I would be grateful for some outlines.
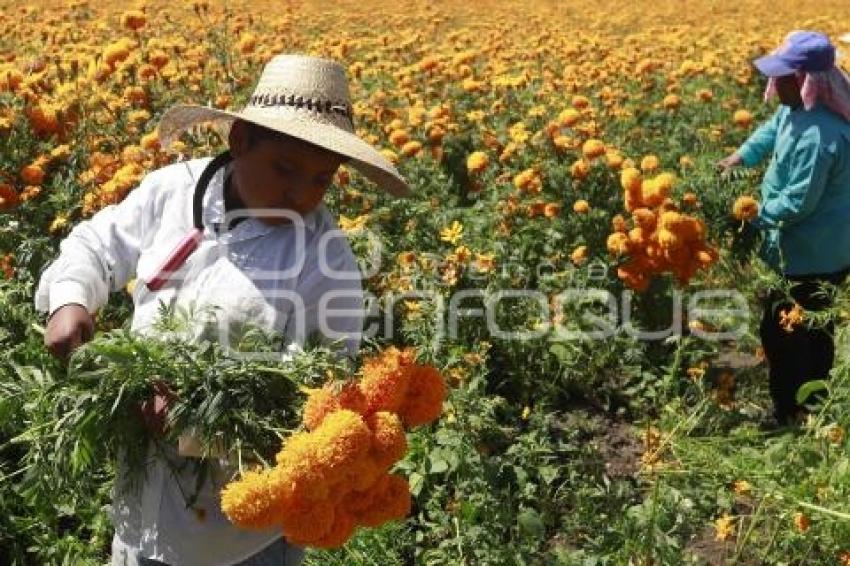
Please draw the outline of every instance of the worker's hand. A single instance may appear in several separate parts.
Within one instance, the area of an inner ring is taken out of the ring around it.
[[[86,308],[78,304],[68,304],[57,309],[48,320],[45,336],[45,345],[53,356],[64,360],[79,346],[91,340],[94,334],[94,320]]]
[[[740,155],[736,152],[718,161],[716,165],[721,174],[726,175],[733,168],[742,165],[743,161]]]
[[[139,410],[142,420],[148,431],[157,436],[161,436],[166,430],[166,426],[169,409],[177,399],[176,395],[164,381],[158,379],[153,382],[154,394],[152,398],[141,403]]]

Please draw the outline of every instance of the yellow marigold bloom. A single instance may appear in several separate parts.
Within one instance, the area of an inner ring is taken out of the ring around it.
[[[724,515],[714,521],[715,535],[715,540],[720,541],[724,541],[728,539],[730,535],[733,535],[735,518],[724,513]]]
[[[733,115],[733,121],[736,126],[743,128],[749,127],[752,123],[754,119],[752,115],[749,111],[742,109],[738,109]]]
[[[660,162],[657,156],[653,155],[647,155],[641,160],[640,169],[645,172],[651,172],[657,170],[660,165]]]
[[[124,60],[129,56],[133,42],[126,38],[124,38],[107,46],[103,53],[103,60],[111,67]]]
[[[631,167],[622,170],[620,177],[621,185],[625,191],[641,191],[642,175],[638,169]]]
[[[515,176],[513,180],[514,185],[517,189],[524,190],[528,188],[532,183],[536,176],[536,172],[532,169],[526,169]]]
[[[407,449],[407,441],[401,418],[395,413],[380,411],[367,417],[366,422],[373,435],[370,454],[373,463],[385,471],[396,462],[402,459]]]
[[[610,254],[616,257],[628,254],[630,243],[629,238],[624,232],[615,232],[608,236],[608,240],[605,242],[605,246]]]
[[[585,157],[589,159],[594,159],[605,154],[606,148],[603,142],[597,139],[589,139],[582,145],[582,152]]]
[[[464,227],[459,221],[455,220],[447,227],[442,229],[440,233],[440,240],[449,243],[456,246],[463,236]]]
[[[624,159],[622,155],[614,151],[608,151],[606,154],[606,162],[609,168],[616,170],[621,168],[624,162]]]
[[[393,151],[389,149],[383,149],[379,151],[384,157],[392,163],[396,165],[400,162],[397,154]]]
[[[589,175],[590,171],[590,163],[583,159],[579,159],[573,163],[570,167],[570,172],[573,178],[580,180],[585,178]]]
[[[489,156],[484,152],[480,151],[476,151],[467,156],[467,169],[470,174],[476,174],[482,172],[489,165]]]
[[[573,252],[571,253],[570,258],[573,263],[578,266],[584,264],[587,260],[588,253],[587,250],[587,246],[582,245],[575,248]]]
[[[732,212],[733,216],[738,220],[743,221],[748,221],[758,216],[759,208],[759,203],[754,198],[745,195],[737,198],[733,205]]]
[[[140,10],[129,10],[124,13],[121,18],[121,25],[129,30],[136,31],[144,27],[147,20],[146,15]]]
[[[578,214],[586,214],[590,209],[589,203],[585,199],[580,199],[575,202],[573,206],[573,211]]]
[[[58,214],[51,223],[49,229],[50,234],[54,234],[60,231],[66,227],[68,223],[68,219],[67,215],[62,214]]]
[[[581,113],[573,108],[567,108],[560,113],[558,117],[558,121],[562,126],[567,127],[571,127],[578,123],[581,119]]]
[[[420,153],[422,149],[422,144],[418,141],[413,140],[409,141],[402,146],[401,151],[402,155],[407,157],[411,157],[416,155]]]
[[[437,419],[442,411],[442,406],[447,393],[445,381],[437,369],[429,365],[414,364],[406,368],[407,378],[409,384],[404,400],[399,409],[399,415],[407,427],[411,428],[427,424]]]
[[[681,105],[681,100],[679,96],[675,94],[669,94],[664,98],[662,102],[662,106],[667,109],[676,109]]]
[[[313,432],[309,433],[311,440],[314,444],[316,457],[315,464],[318,468],[328,474],[334,473],[338,474],[345,466],[366,455],[371,447],[372,434],[361,415],[350,410],[341,409],[327,415]]]
[[[679,158],[679,163],[680,167],[685,168],[693,167],[694,163],[693,159],[689,156],[688,155],[684,155]]]

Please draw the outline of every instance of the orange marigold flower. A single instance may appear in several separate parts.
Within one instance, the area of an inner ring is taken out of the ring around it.
[[[605,154],[606,148],[603,142],[597,139],[589,139],[582,145],[582,152],[585,157],[589,159],[594,159]]]
[[[553,218],[559,215],[562,208],[560,203],[551,202],[546,204],[544,208],[544,216],[548,218]]]
[[[573,211],[578,214],[585,214],[590,211],[590,206],[588,202],[583,199],[579,199],[574,203],[573,207]]]
[[[303,502],[288,509],[283,518],[282,525],[287,540],[298,545],[310,545],[321,540],[329,534],[334,524],[336,514],[334,505],[329,499],[322,499],[317,501]]]
[[[645,172],[651,172],[657,170],[660,165],[660,162],[657,156],[653,155],[647,155],[641,160],[640,169]]]
[[[662,106],[667,109],[677,109],[681,104],[681,100],[679,96],[675,94],[669,94],[664,98],[662,102]]]
[[[10,184],[0,184],[0,210],[7,210],[17,205],[21,201],[17,192]]]
[[[379,411],[397,412],[405,400],[409,383],[409,377],[404,367],[413,363],[413,353],[409,350],[399,350],[395,348],[388,348],[381,355],[365,360],[362,369],[362,380],[358,384],[366,399],[367,413]]]
[[[358,413],[363,413],[366,409],[366,399],[356,383],[351,382],[342,384],[336,383],[329,383],[320,388],[310,390],[303,411],[303,422],[308,430],[315,430],[329,414],[342,409],[346,409]]]
[[[371,446],[372,434],[361,415],[350,410],[342,409],[327,416],[315,431],[308,433],[315,446],[315,465],[328,474],[329,482],[337,478],[341,469],[367,454]]]
[[[623,232],[618,232],[611,233],[608,237],[606,243],[607,250],[613,255],[618,257],[626,254],[629,252],[630,242],[629,237]]]
[[[402,519],[409,514],[411,507],[411,497],[407,480],[399,475],[387,475],[374,487],[372,504],[357,515],[356,519],[359,524],[369,527],[375,527],[392,520]]]
[[[422,145],[419,141],[411,140],[404,144],[401,149],[401,154],[407,157],[411,157],[416,155],[420,153],[422,149]]]
[[[23,167],[20,172],[20,176],[25,183],[29,185],[41,185],[45,177],[45,172],[41,166],[35,163]]]
[[[796,512],[793,516],[793,521],[794,525],[799,532],[804,533],[809,529],[810,525],[810,521],[806,515],[801,512]]]
[[[570,168],[570,172],[573,178],[579,179],[584,179],[589,175],[590,171],[590,163],[583,159],[579,159],[572,164]]]
[[[334,521],[327,535],[311,544],[312,547],[329,549],[343,546],[351,537],[356,527],[356,523],[353,517],[345,510],[338,507],[335,511]]]
[[[748,127],[752,124],[753,120],[752,114],[748,111],[744,109],[740,109],[735,111],[733,115],[733,122],[739,127],[744,128]]]
[[[759,202],[752,197],[746,195],[737,198],[733,205],[732,211],[733,215],[737,220],[744,221],[748,221],[758,216],[759,208]]]
[[[280,495],[286,491],[286,478],[280,469],[275,469],[261,472],[249,471],[243,472],[241,479],[228,484],[221,490],[221,509],[231,522],[241,527],[247,528],[264,529],[278,526],[281,521],[284,498]]]
[[[408,386],[405,397],[399,409],[399,415],[407,427],[414,427],[430,423],[438,418],[442,411],[442,406],[446,396],[446,388],[445,381],[439,371],[431,365],[416,365],[408,366],[407,371]]]
[[[657,218],[654,212],[648,208],[642,207],[634,210],[632,213],[633,220],[636,226],[638,226],[647,232],[651,232],[655,229]]]
[[[583,245],[575,248],[570,256],[571,261],[576,265],[580,265],[584,264],[587,260],[588,253],[587,246]]]
[[[403,457],[407,449],[407,441],[401,418],[395,413],[380,411],[367,417],[366,422],[373,435],[370,456],[373,463],[385,470]]]

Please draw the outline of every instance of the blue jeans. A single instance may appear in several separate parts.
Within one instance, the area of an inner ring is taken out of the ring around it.
[[[237,564],[237,566],[297,566],[301,564],[304,556],[304,552],[303,548],[290,545],[282,537],[256,554]],[[164,566],[165,563],[155,560],[139,557],[138,562],[139,566]]]

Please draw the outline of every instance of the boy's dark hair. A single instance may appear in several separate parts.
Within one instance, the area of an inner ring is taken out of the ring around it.
[[[240,120],[244,125],[247,136],[248,143],[248,147],[252,147],[261,141],[268,140],[275,142],[283,142],[295,139],[284,133],[270,129],[248,121]]]

